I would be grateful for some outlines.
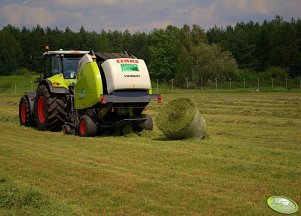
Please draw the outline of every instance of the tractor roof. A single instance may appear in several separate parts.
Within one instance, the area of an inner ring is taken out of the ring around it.
[[[86,51],[70,50],[59,50],[57,51],[48,51],[43,53],[43,56],[48,55],[64,54],[80,55],[88,54],[91,51]]]

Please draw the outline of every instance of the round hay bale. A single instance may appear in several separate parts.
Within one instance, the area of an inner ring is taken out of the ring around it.
[[[175,139],[196,138],[200,138],[204,137],[205,132],[206,128],[206,122],[204,118],[190,99],[186,98],[177,98],[165,105],[160,112],[157,117],[157,122],[158,126],[163,133],[170,139]]]

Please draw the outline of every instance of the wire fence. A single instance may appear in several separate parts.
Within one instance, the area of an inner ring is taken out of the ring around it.
[[[37,83],[33,81],[24,82],[18,81],[16,82],[4,83],[0,83],[0,93],[12,93],[16,94],[21,93],[28,91],[35,91],[37,87]]]
[[[225,81],[220,81],[217,79],[209,80],[205,83],[201,82],[197,84],[191,80],[185,79],[181,82],[172,79],[168,81],[162,81],[158,79],[152,81],[152,88],[154,93],[169,92],[171,93],[175,91],[182,90],[199,90],[222,91],[247,90],[252,89],[258,91],[264,90],[265,91],[269,91],[284,90],[282,91],[291,90],[301,90],[301,78],[290,79],[292,78],[272,78],[268,79],[266,78],[248,79],[244,78],[240,80],[235,80],[229,79]],[[0,83],[0,93],[12,93],[16,94],[25,92],[26,91],[36,91],[37,83],[33,81],[20,82]]]
[[[221,81],[217,79],[209,80],[205,83],[201,80],[198,85],[193,81],[186,79],[181,82],[172,79],[168,81],[162,81],[158,79],[152,81],[153,91],[156,92],[164,91],[173,92],[179,90],[188,90],[186,91],[193,90],[223,90],[223,91],[227,90],[231,91],[232,90],[236,90],[253,89],[257,91],[263,90],[267,91],[282,90],[301,90],[301,78],[258,78],[260,77],[251,79],[243,78],[240,80],[232,80],[231,78],[227,79],[229,80]]]

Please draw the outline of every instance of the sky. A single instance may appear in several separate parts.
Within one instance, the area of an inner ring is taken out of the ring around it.
[[[251,21],[262,23],[265,19],[269,20],[273,19],[276,15],[280,15],[286,20],[301,18],[301,0],[0,0],[0,28],[9,24],[14,26],[31,28],[37,25],[44,27],[58,28],[64,30],[67,26],[74,31],[78,31],[82,25],[88,31],[115,30],[123,31],[127,29],[131,32],[149,32],[155,28],[164,28],[169,25],[181,27],[185,24],[191,25],[196,24],[200,26],[206,30],[214,26],[225,27],[229,25],[234,25],[238,22],[246,22]]]

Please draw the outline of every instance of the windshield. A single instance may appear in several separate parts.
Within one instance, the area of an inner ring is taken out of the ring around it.
[[[64,78],[67,79],[75,79],[76,77],[77,70],[78,66],[78,63],[80,59],[79,57],[75,58],[62,57],[63,66],[63,70]]]

